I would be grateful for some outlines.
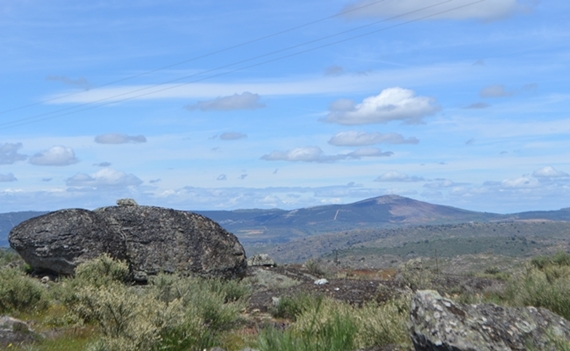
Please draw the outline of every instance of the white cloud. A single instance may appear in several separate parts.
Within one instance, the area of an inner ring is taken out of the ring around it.
[[[223,133],[218,137],[222,140],[235,140],[247,138],[247,134],[236,132],[225,132],[227,133]]]
[[[66,185],[73,187],[87,187],[100,188],[111,187],[115,188],[120,187],[137,186],[143,183],[139,178],[132,174],[127,174],[121,171],[117,171],[110,168],[104,168],[91,175],[79,173],[71,177],[66,180]]]
[[[314,146],[309,146],[307,147],[301,147],[285,151],[274,151],[269,154],[263,155],[260,159],[271,161],[309,162],[331,162],[348,159],[359,159],[365,157],[388,157],[393,155],[393,152],[388,151],[384,152],[377,148],[362,148],[345,154],[329,155],[325,155],[321,148]]]
[[[420,141],[417,138],[413,137],[406,139],[402,135],[395,133],[389,133],[383,134],[378,132],[372,133],[353,131],[347,131],[345,132],[340,132],[334,135],[328,142],[329,144],[337,146],[362,146],[386,143],[387,144],[416,144]]]
[[[9,174],[0,174],[0,182],[10,182],[17,181],[17,178],[11,173],[7,173]]]
[[[115,133],[108,133],[106,134],[99,135],[94,138],[96,143],[105,144],[114,144],[135,143],[144,143],[148,140],[142,135],[130,136],[125,134]]]
[[[407,124],[416,124],[421,123],[423,118],[440,110],[440,107],[436,105],[435,99],[427,97],[415,96],[415,92],[411,90],[396,87],[392,88],[384,89],[379,95],[366,98],[361,103],[357,104],[346,99],[338,100],[331,105],[331,111],[324,120],[326,122],[337,123],[345,125],[354,125],[382,123],[399,120]]]
[[[570,175],[564,172],[556,170],[556,169],[550,166],[546,166],[546,167],[541,168],[533,172],[533,176],[537,178],[561,178],[570,177]]]
[[[379,182],[417,182],[424,181],[424,177],[411,176],[394,170],[385,173],[376,178],[374,181]]]
[[[69,147],[61,146],[53,146],[52,148],[39,152],[32,156],[29,160],[30,163],[34,165],[53,166],[64,166],[73,164],[79,162],[79,161],[75,156],[73,149]]]
[[[515,178],[506,179],[501,182],[501,186],[505,188],[525,189],[532,188],[536,188],[540,187],[540,183],[538,180],[524,174],[523,176]]]
[[[446,2],[440,5],[435,1],[413,0],[384,1],[379,3],[374,0],[357,0],[343,9],[345,17],[353,19],[377,17],[386,18],[398,17],[398,19],[412,19],[433,14],[429,19],[431,20],[442,19],[449,19],[458,20],[473,19],[490,20],[508,16],[523,6],[515,0],[503,0],[483,1],[467,6],[459,6],[466,3]],[[438,5],[428,9],[431,5]]]
[[[26,160],[27,156],[26,155],[20,154],[19,155],[18,150],[22,148],[22,143],[5,143],[0,145],[0,164],[12,164],[18,161]]]
[[[499,84],[495,84],[493,85],[487,86],[481,89],[480,94],[479,92],[480,97],[487,98],[509,97],[513,95],[513,93],[507,91],[504,85]]]
[[[236,110],[252,110],[265,107],[265,105],[259,102],[261,96],[246,91],[241,94],[236,94],[228,96],[219,97],[213,100],[207,101],[201,101],[193,105],[186,105],[185,108],[189,110],[199,110],[204,111],[219,110],[223,111]]]

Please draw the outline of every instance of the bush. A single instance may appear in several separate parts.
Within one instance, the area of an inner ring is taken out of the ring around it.
[[[240,282],[211,279],[184,277],[177,275],[160,274],[149,281],[148,293],[156,299],[168,304],[178,300],[185,312],[185,318],[180,325],[171,325],[167,328],[163,328],[161,335],[163,339],[162,345],[166,345],[168,350],[200,350],[221,344],[223,337],[222,333],[230,330],[239,325],[241,320],[240,313],[245,306],[245,302],[250,293],[249,288]]]
[[[508,283],[504,292],[498,296],[504,303],[515,306],[525,306],[544,307],[570,320],[570,255],[566,253],[560,252],[553,256],[542,256],[532,259],[526,267],[524,272],[512,278]]]
[[[291,350],[308,351],[344,351],[354,349],[357,330],[357,326],[353,319],[349,316],[339,311],[334,312],[323,319],[323,315],[319,313],[318,306],[316,310],[308,314],[309,324],[300,326],[294,329],[284,331],[280,331],[273,328],[267,328],[262,331],[259,341],[259,347],[261,351],[287,351]]]
[[[272,328],[265,328],[260,335],[259,343],[261,351],[268,350],[350,350],[358,348],[368,348],[374,346],[397,345],[410,346],[407,327],[409,299],[404,297],[389,301],[383,304],[369,303],[360,308],[328,298],[307,296],[296,298],[282,299],[277,307],[282,304],[291,310],[290,314],[295,316],[295,321],[288,329],[283,331]]]
[[[126,262],[114,259],[106,253],[96,258],[87,262],[78,265],[75,270],[75,277],[76,281],[84,285],[102,286],[110,284],[114,282],[125,283],[129,281],[130,277],[129,267]]]
[[[310,259],[304,263],[304,266],[310,274],[314,275],[318,277],[324,277],[326,274],[325,270],[323,269],[321,265],[318,261],[313,259]]]
[[[38,281],[26,276],[22,271],[15,268],[5,268],[0,270],[0,313],[13,312],[31,312],[35,310],[44,310],[48,305],[46,297],[46,289]]]
[[[291,297],[287,296],[281,297],[277,304],[271,312],[272,315],[276,318],[282,318],[289,319],[296,322],[297,317],[304,313],[311,308],[321,303],[323,298],[324,297],[320,296],[311,295],[306,293],[302,293]]]

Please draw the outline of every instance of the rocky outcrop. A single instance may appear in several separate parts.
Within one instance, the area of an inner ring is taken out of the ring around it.
[[[146,275],[153,275],[163,271],[167,272],[196,273],[209,276],[236,277],[245,275],[247,264],[243,247],[234,235],[226,231],[215,222],[199,214],[156,207],[144,206],[113,206],[98,209],[94,211],[98,217],[103,218],[112,231],[118,233],[125,239],[127,260],[131,266],[136,280],[146,280]]]
[[[250,266],[257,266],[268,267],[272,267],[276,266],[276,262],[267,254],[263,254],[258,254],[248,258],[247,262],[249,267]]]
[[[13,347],[33,342],[42,338],[40,334],[35,333],[26,322],[7,316],[0,316],[0,346],[4,349],[10,349]]]
[[[63,274],[73,274],[76,265],[105,253],[115,258],[126,260],[132,271],[135,280],[145,281],[148,275],[152,275],[162,272],[175,272],[228,278],[245,276],[247,265],[244,249],[234,235],[226,231],[212,220],[194,213],[150,206],[139,206],[133,201],[119,200],[120,206],[110,206],[91,211],[79,209],[61,210],[28,220],[13,228],[9,237],[10,244],[23,258],[29,264],[37,270],[43,270]]]
[[[105,253],[109,253],[113,258],[126,259],[126,243],[124,239],[109,227],[105,221],[94,212],[82,209],[64,209],[27,220],[14,227],[10,233],[9,240],[11,247],[17,251],[29,265],[38,271],[48,271],[60,274],[73,274],[75,267],[81,263]]]
[[[570,340],[570,322],[546,309],[530,307],[522,308],[509,308],[490,304],[470,305],[457,303],[442,297],[435,291],[425,290],[416,293],[412,299],[410,314],[410,333],[416,351],[434,351],[438,350],[455,351],[519,351],[528,350],[530,346],[537,350],[557,350],[556,340]]]

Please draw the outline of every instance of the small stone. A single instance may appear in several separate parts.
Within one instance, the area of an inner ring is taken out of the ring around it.
[[[323,285],[328,283],[328,280],[323,278],[321,279],[315,280],[314,283],[316,285]]]

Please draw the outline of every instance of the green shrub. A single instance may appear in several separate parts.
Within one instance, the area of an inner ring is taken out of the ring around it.
[[[407,327],[409,298],[404,297],[389,301],[383,304],[369,303],[360,308],[328,298],[304,296],[297,300],[293,298],[280,301],[293,301],[291,305],[287,302],[284,305],[291,310],[295,321],[288,329],[283,331],[268,327],[261,332],[259,339],[260,350],[350,350],[358,348],[369,348],[374,346],[399,345],[409,348],[410,344]]]
[[[171,325],[162,329],[161,336],[163,340],[162,345],[168,350],[201,350],[214,346],[219,346],[223,338],[223,334],[236,327],[241,323],[240,311],[245,307],[245,302],[250,293],[250,289],[241,282],[187,277],[176,275],[159,274],[155,277],[151,278],[149,282],[148,293],[155,299],[164,303],[169,304],[178,300],[185,312],[185,318],[179,325]]]
[[[14,268],[5,268],[0,270],[0,313],[11,312],[31,312],[35,310],[44,310],[48,305],[46,297],[46,289],[37,281],[25,275],[21,270]]]
[[[309,273],[318,277],[323,277],[326,275],[326,271],[324,269],[318,261],[313,259],[309,259],[309,260],[305,262],[303,266],[306,268]]]
[[[12,249],[0,248],[0,267],[2,267],[8,264],[20,263],[24,263],[21,257],[14,251]]]
[[[526,306],[543,307],[568,319],[570,318],[570,255],[564,252],[560,252],[552,256],[540,256],[531,260],[523,273],[515,276],[509,281],[504,292],[498,295],[499,299],[504,303],[515,306]]]
[[[282,318],[289,319],[296,322],[297,317],[322,302],[323,297],[319,295],[313,295],[305,293],[301,293],[294,296],[284,296],[280,298],[276,306],[271,310],[271,314],[276,318]]]
[[[96,286],[103,286],[115,282],[125,283],[129,281],[130,275],[129,268],[126,262],[114,259],[106,253],[94,259],[80,264],[75,268],[75,279],[82,284],[86,284]]]
[[[319,317],[318,310],[313,315],[309,316],[312,320],[308,328],[296,329],[281,331],[274,328],[265,328],[260,335],[259,344],[259,350],[264,351],[344,351],[354,349],[357,330],[357,326],[353,319],[346,315],[340,312],[334,312],[323,321],[317,321]]]

